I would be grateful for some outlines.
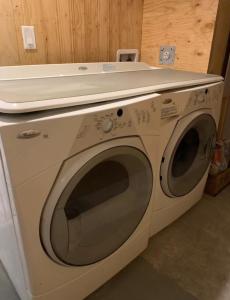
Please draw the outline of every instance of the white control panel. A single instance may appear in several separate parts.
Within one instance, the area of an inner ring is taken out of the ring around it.
[[[213,109],[218,103],[221,99],[223,84],[218,84],[206,85],[204,86],[175,91],[176,92],[163,93],[162,95],[160,115],[161,119],[165,119],[180,115],[184,115],[199,109]]]
[[[213,87],[196,90],[191,92],[187,106],[187,108],[191,108],[195,109],[205,107],[210,107],[215,103],[217,103],[220,94],[219,87],[215,86],[213,86]]]
[[[119,133],[119,130],[123,130],[125,133],[124,129],[129,129],[132,127],[132,123],[131,118],[127,113],[126,109],[124,109],[120,108],[120,109],[107,112],[106,113],[96,114],[94,118],[95,126],[97,130],[100,134],[104,134],[109,133],[114,134]]]
[[[76,141],[71,151],[71,154],[74,154],[90,146],[91,145],[95,145],[103,141],[111,139],[118,137],[136,135],[136,129],[131,118],[129,111],[125,108],[119,108],[117,109],[108,110],[84,115],[82,124],[78,132],[76,137]]]
[[[133,103],[129,100],[127,100],[130,104],[118,106],[112,109],[103,110],[87,113],[82,115],[82,125],[76,134],[76,140],[70,153],[76,153],[84,149],[97,144],[103,141],[109,140],[114,138],[138,135],[157,135],[159,131],[158,128],[159,120],[158,103],[159,101],[150,98],[146,101],[140,101],[140,103]]]

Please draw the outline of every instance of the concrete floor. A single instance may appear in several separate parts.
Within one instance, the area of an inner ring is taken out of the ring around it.
[[[215,198],[205,195],[200,202],[182,217],[150,240],[149,246],[141,256],[101,288],[90,296],[87,300],[125,300],[129,299],[136,300],[142,299],[147,300],[230,300],[230,185],[226,189]],[[6,275],[0,265],[0,300],[19,300]]]
[[[147,249],[142,255],[145,260],[152,264],[155,270],[162,274],[166,275],[170,278],[174,279],[181,288],[190,293],[200,300],[230,300],[230,185],[216,197],[204,195],[203,199],[194,207],[182,217],[167,228],[152,238]]]
[[[167,276],[160,273],[154,269],[150,263],[140,256],[111,280],[98,290],[91,295],[85,300],[130,300],[128,299],[137,300],[199,300],[182,289],[176,282]]]

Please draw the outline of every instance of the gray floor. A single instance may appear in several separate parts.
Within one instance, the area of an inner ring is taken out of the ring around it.
[[[177,285],[175,281],[171,279],[166,276],[161,274],[154,269],[143,257],[139,257],[126,268],[101,288],[86,299],[89,300],[126,300],[130,299],[135,300],[198,300]]]
[[[151,264],[155,270],[175,280],[180,287],[201,300],[230,300],[230,185],[215,198],[205,195],[201,201],[181,218],[170,226],[151,239],[148,249],[143,253],[143,257]]]
[[[9,280],[7,275],[4,270],[0,261],[0,300],[17,300],[19,299],[14,289]]]
[[[199,203],[182,217],[150,240],[149,246],[144,253],[110,281],[88,298],[88,300],[125,300],[129,299],[136,300],[230,300],[230,185],[224,191],[215,198],[205,195]],[[17,296],[0,264],[0,300],[18,300]]]

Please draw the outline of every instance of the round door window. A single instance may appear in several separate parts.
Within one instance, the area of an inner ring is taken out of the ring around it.
[[[144,153],[134,147],[118,146],[107,150],[95,156],[82,167],[72,178],[62,193],[53,212],[50,231],[51,245],[55,254],[60,260],[66,264],[78,266],[88,265],[99,261],[108,256],[118,249],[130,236],[135,230],[142,219],[148,206],[151,197],[152,187],[152,172],[150,163]]]
[[[199,139],[199,134],[196,128],[190,128],[184,135],[181,140],[176,149],[174,157],[172,163],[172,176],[175,177],[180,177],[184,175],[191,167],[198,152],[200,142]]]
[[[208,168],[212,158],[216,139],[216,125],[214,120],[209,114],[202,114],[194,119],[184,130],[176,143],[174,148],[171,154],[168,150],[169,144],[166,149],[161,167],[161,181],[163,190],[170,196],[176,196],[176,197],[185,195],[191,191],[199,182]]]

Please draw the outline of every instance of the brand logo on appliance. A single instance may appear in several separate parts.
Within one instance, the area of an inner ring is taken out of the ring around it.
[[[40,131],[32,129],[28,129],[30,130],[21,131],[23,132],[18,133],[17,138],[22,139],[28,139],[36,137],[40,135],[41,133]]]

